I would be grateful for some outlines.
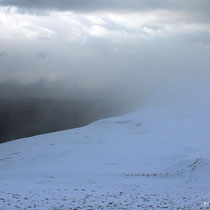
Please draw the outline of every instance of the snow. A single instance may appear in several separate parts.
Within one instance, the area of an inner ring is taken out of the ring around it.
[[[210,201],[210,139],[210,112],[206,109],[186,107],[148,107],[126,115],[97,121],[85,127],[27,138],[5,143],[0,145],[0,209],[99,209],[156,209],[160,208],[179,209],[205,209],[204,201]]]

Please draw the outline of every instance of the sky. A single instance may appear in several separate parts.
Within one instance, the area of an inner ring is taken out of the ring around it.
[[[172,100],[176,98],[183,100],[190,98],[196,100],[207,100],[208,96],[210,69],[210,1],[206,0],[61,0],[0,0],[0,90],[0,96],[31,95],[51,95],[69,97],[77,95],[90,97],[95,94],[100,96],[115,95],[122,97],[144,98],[148,100]]]

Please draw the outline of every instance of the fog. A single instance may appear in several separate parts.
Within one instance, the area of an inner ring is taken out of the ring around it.
[[[116,89],[92,90],[78,89],[74,87],[65,89],[61,84],[48,84],[43,80],[32,83],[34,84],[23,84],[12,81],[0,84],[1,93],[0,98],[0,143],[20,138],[68,129],[84,126],[96,120],[121,115],[138,108],[139,102],[132,97],[131,96],[129,102],[124,99]]]
[[[61,4],[55,1],[19,1],[1,0],[0,5],[0,121],[1,142],[37,134],[81,126],[101,118],[113,116],[129,112],[144,106],[170,104],[182,106],[196,104],[200,107],[208,107],[210,103],[209,91],[210,61],[210,39],[209,2],[204,0],[200,1],[166,1],[162,0],[154,1],[103,1],[65,1]]]

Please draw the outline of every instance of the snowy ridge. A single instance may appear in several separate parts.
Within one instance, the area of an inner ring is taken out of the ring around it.
[[[210,117],[208,112],[200,112],[195,109],[161,108],[148,107],[124,116],[106,119],[97,121],[85,127],[18,140],[0,145],[0,190],[0,209],[30,208],[35,209],[73,209],[79,207],[85,209],[137,209],[178,208],[195,209],[204,208],[203,202],[210,200],[209,186],[210,162]]]

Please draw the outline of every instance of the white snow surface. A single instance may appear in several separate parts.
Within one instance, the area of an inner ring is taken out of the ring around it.
[[[135,112],[122,116],[100,120],[83,127],[74,129],[17,140],[0,145],[0,209],[86,209],[159,209],[163,208],[174,209],[205,209],[204,201],[210,201],[210,112],[206,109],[192,109],[188,107],[177,108],[169,107],[146,107]]]

